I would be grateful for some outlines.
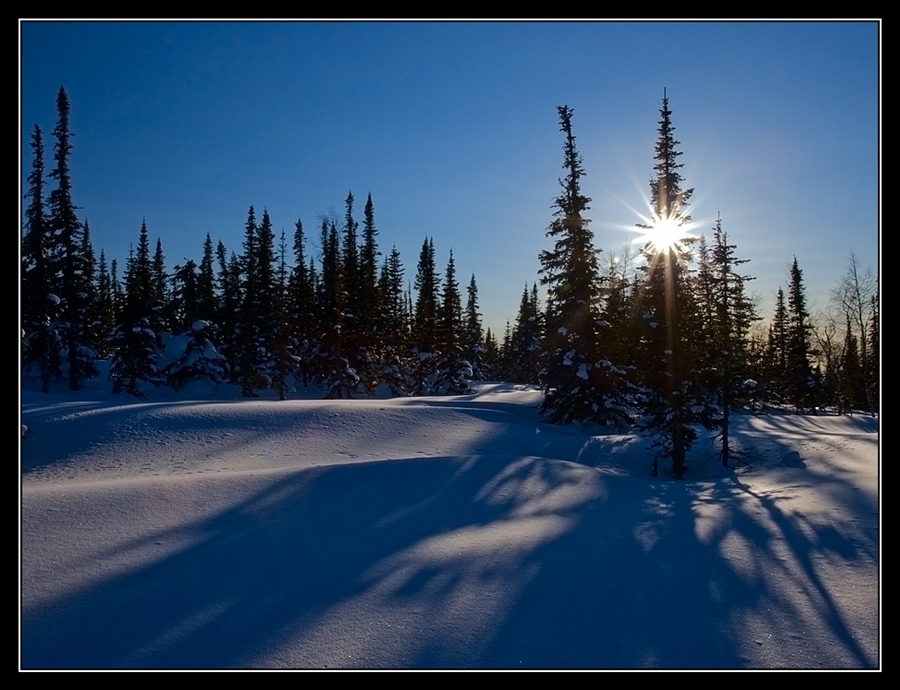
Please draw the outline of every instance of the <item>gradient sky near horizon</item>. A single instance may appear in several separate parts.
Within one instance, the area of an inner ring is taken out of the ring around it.
[[[524,285],[535,282],[563,169],[557,105],[574,108],[573,128],[586,173],[582,189],[592,200],[588,214],[603,261],[620,253],[646,215],[663,88],[667,89],[686,185],[692,187],[693,234],[709,233],[718,214],[752,281],[748,288],[759,297],[761,315],[767,319],[794,255],[803,273],[812,312],[824,308],[853,251],[863,265],[878,270],[880,232],[880,22],[836,22],[325,22],[321,21],[73,22],[20,20],[20,128],[22,193],[31,165],[30,135],[36,123],[44,130],[47,171],[51,169],[57,90],[64,85],[71,103],[73,198],[88,222],[95,251],[119,262],[120,271],[145,218],[153,246],[160,238],[169,269],[189,258],[199,261],[205,235],[239,253],[248,209],[269,210],[276,232],[286,231],[289,248],[295,222],[302,219],[311,255],[318,257],[320,217],[332,210],[342,217],[348,191],[356,196],[355,218],[361,222],[366,195],[372,193],[381,252],[397,246],[411,284],[424,238],[432,236],[442,272],[452,248],[462,295],[474,272],[485,324],[501,337],[506,320],[514,321]]]

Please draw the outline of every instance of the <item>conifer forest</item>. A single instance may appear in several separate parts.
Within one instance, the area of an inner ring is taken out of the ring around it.
[[[538,276],[523,275],[521,303],[502,334],[483,328],[477,277],[455,264],[450,238],[424,236],[418,257],[402,257],[378,223],[375,199],[347,194],[341,210],[312,219],[290,219],[293,233],[277,232],[265,206],[247,205],[242,245],[229,247],[209,234],[197,238],[197,258],[172,265],[137,207],[133,249],[127,257],[111,257],[93,247],[88,223],[77,206],[78,170],[71,167],[70,95],[61,87],[56,100],[57,121],[49,137],[35,124],[22,164],[31,166],[24,192],[21,246],[21,373],[46,392],[65,387],[74,391],[98,376],[104,359],[112,392],[143,399],[154,386],[180,390],[194,380],[236,384],[245,398],[273,390],[281,400],[313,391],[329,399],[466,394],[474,380],[502,380],[541,387],[543,421],[644,430],[653,437],[659,460],[651,471],[683,475],[685,456],[703,428],[719,433],[721,464],[733,462],[727,438],[731,413],[760,413],[773,406],[800,413],[879,413],[879,349],[878,278],[851,253],[845,273],[836,280],[828,310],[811,315],[805,290],[801,257],[788,257],[789,281],[778,291],[774,313],[760,313],[750,291],[754,264],[728,236],[728,218],[720,216],[702,235],[687,234],[693,190],[683,173],[681,148],[667,94],[661,100],[652,169],[648,170],[652,219],[640,227],[642,240],[628,263],[612,262],[595,242],[582,181],[591,168],[578,151],[574,109],[562,105],[556,110],[562,148],[560,185],[547,218],[534,218],[535,228],[547,228]]]

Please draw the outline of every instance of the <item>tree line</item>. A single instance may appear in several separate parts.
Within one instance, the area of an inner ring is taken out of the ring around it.
[[[462,295],[452,250],[443,272],[438,270],[433,238],[424,238],[411,287],[397,248],[381,253],[371,193],[366,199],[360,222],[353,192],[345,199],[343,217],[333,211],[318,218],[319,258],[310,257],[306,227],[297,219],[292,237],[276,236],[268,211],[249,207],[239,252],[206,235],[199,263],[189,259],[168,271],[160,240],[153,251],[145,221],[119,278],[117,262],[94,254],[88,222],[79,220],[72,195],[68,95],[59,89],[51,171],[45,172],[43,132],[36,124],[31,137],[32,162],[24,211],[21,276],[22,374],[38,377],[44,393],[61,380],[74,390],[99,374],[98,359],[108,359],[112,390],[142,397],[151,386],[183,387],[193,379],[236,383],[247,398],[273,388],[282,399],[299,387],[319,386],[329,398],[466,393],[472,380],[500,379],[543,387],[542,416],[552,424],[585,423],[641,428],[654,435],[659,457],[671,458],[671,471],[679,477],[699,426],[720,430],[722,463],[729,464],[728,419],[731,410],[779,404],[809,412],[823,406],[877,412],[879,368],[877,281],[852,256],[848,271],[834,291],[834,309],[814,327],[807,309],[802,272],[794,257],[787,290],[779,289],[768,329],[762,332],[743,266],[719,216],[706,239],[684,235],[692,191],[684,185],[667,95],[663,97],[650,187],[652,218],[643,225],[648,239],[631,262],[602,261],[586,216],[591,200],[581,191],[585,169],[575,144],[571,107],[558,107],[565,173],[547,234],[551,247],[541,253],[539,279],[524,287],[517,316],[500,337],[483,328],[474,273]]]

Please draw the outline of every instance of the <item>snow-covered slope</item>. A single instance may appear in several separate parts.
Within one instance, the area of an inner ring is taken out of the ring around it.
[[[685,481],[648,477],[647,440],[606,430],[551,427],[539,422],[536,390],[505,384],[482,384],[475,396],[355,401],[150,398],[147,402],[97,395],[23,393],[21,544],[21,667],[40,668],[879,668],[878,430],[876,421],[865,417],[736,416],[733,433],[748,466],[721,469],[710,444],[697,444]]]

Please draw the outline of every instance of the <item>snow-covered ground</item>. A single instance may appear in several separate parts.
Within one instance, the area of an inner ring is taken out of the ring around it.
[[[879,452],[877,420],[867,417],[735,416],[732,430],[749,466],[723,470],[708,441],[695,446],[685,480],[649,477],[648,440],[607,430],[553,427],[539,422],[537,391],[509,384],[480,384],[474,396],[349,401],[240,399],[231,387],[189,389],[179,396],[156,393],[145,401],[107,394],[106,382],[81,393],[22,393],[21,490],[21,668],[563,669],[732,668],[880,669],[879,528]]]

